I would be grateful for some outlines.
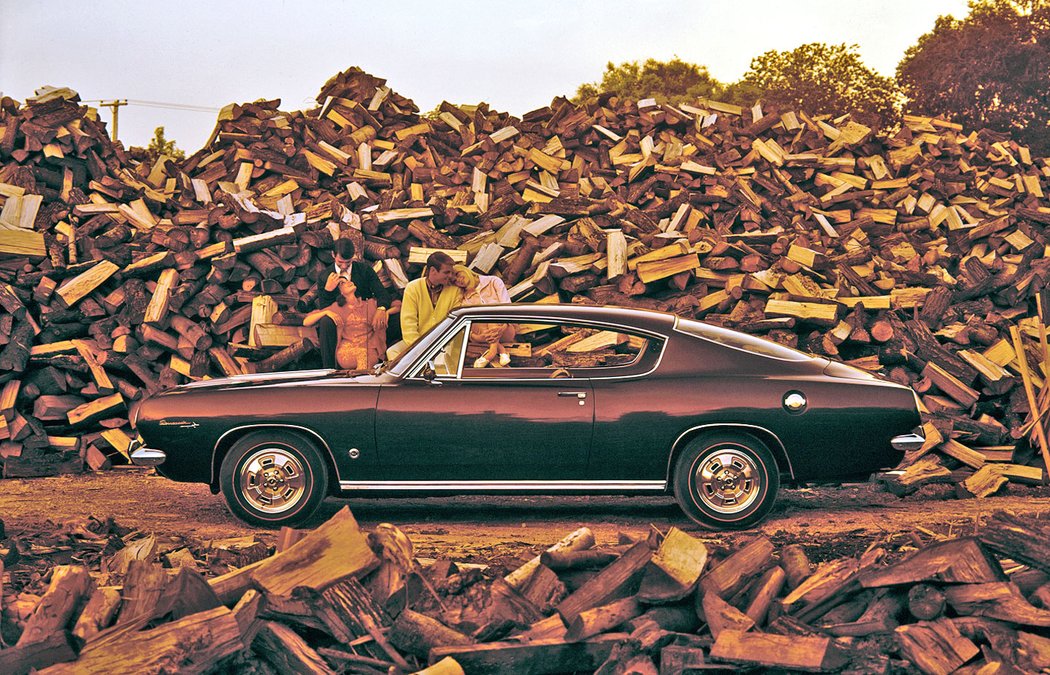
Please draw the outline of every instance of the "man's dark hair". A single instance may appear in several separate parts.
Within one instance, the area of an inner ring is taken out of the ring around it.
[[[425,264],[424,273],[426,273],[431,269],[439,269],[446,266],[454,265],[454,260],[446,253],[440,250],[430,254]]]
[[[350,238],[341,238],[336,240],[335,240],[333,248],[335,255],[348,260],[353,258],[356,251],[354,243]]]

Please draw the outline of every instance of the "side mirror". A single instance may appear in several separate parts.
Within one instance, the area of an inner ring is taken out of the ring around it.
[[[432,360],[427,362],[420,372],[420,374],[425,381],[431,382],[435,380],[436,376],[436,371],[434,366],[434,362]]]

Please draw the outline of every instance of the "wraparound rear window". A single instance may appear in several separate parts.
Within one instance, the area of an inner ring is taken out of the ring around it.
[[[799,351],[769,340],[733,331],[694,320],[679,318],[675,329],[680,332],[736,349],[771,358],[787,361],[804,361],[811,360],[811,356]]]

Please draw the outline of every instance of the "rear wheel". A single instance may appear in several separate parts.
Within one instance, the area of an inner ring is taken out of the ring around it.
[[[277,429],[252,432],[235,443],[222,461],[219,478],[220,486],[230,510],[239,518],[251,524],[273,527],[298,525],[307,520],[317,509],[325,497],[328,481],[328,470],[320,451],[314,443],[297,433]]]
[[[766,446],[754,437],[743,434],[718,433],[702,435],[690,441],[677,460],[673,477],[674,492],[680,507],[695,522],[712,529],[745,529],[761,522],[773,507],[779,487],[779,475],[775,460]]]

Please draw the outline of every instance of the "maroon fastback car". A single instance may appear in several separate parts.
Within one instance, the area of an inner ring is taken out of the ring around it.
[[[310,516],[326,495],[381,495],[482,493],[611,494],[673,493],[686,515],[706,527],[735,529],[753,526],[770,512],[781,482],[862,478],[899,462],[902,451],[921,445],[916,395],[910,389],[846,365],[796,351],[767,340],[669,314],[625,308],[543,304],[515,304],[458,308],[396,360],[365,373],[328,370],[242,376],[178,386],[143,401],[134,420],[140,434],[131,459],[177,481],[205,482],[224,495],[233,513],[251,523],[273,526],[300,523]],[[471,342],[480,324],[507,323],[515,336],[509,366],[474,368],[475,358],[488,346]]]

